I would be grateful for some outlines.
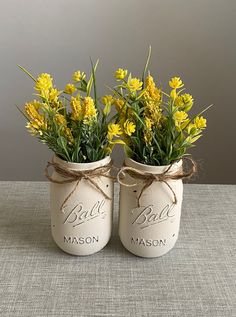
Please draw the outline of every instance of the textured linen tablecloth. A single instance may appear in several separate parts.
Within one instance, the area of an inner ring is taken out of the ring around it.
[[[118,194],[118,185],[115,191],[115,218],[112,240],[100,253],[85,257],[70,256],[60,250],[52,240],[50,232],[49,199],[49,184],[45,182],[0,182],[0,316],[131,316],[211,316],[215,317],[236,316],[236,254],[236,185],[184,185],[184,199],[179,239],[174,249],[162,257],[154,259],[145,259],[137,257],[127,252],[120,243],[117,232]]]

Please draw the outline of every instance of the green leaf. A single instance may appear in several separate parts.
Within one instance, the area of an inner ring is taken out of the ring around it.
[[[91,90],[93,83],[93,71],[95,74],[99,61],[100,60],[97,60],[95,65],[94,65],[92,73],[89,80],[87,84],[87,96],[90,96]]]
[[[23,67],[19,65],[17,66],[24,72],[32,79],[36,82],[36,80],[34,76],[28,71]]]
[[[151,46],[149,46],[148,56],[146,62],[143,72],[142,78],[143,86],[142,84],[142,89],[144,88],[144,84],[146,76],[146,74],[149,63],[151,55]]]

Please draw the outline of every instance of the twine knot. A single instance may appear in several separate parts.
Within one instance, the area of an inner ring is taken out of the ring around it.
[[[110,161],[107,165],[98,167],[94,169],[81,171],[71,170],[65,167],[63,167],[59,164],[53,161],[52,162],[48,162],[48,163],[45,169],[45,175],[48,179],[50,182],[58,184],[64,184],[68,183],[77,182],[76,183],[73,189],[65,199],[62,204],[60,208],[61,211],[67,202],[73,194],[77,188],[81,180],[84,179],[86,180],[102,194],[106,199],[111,200],[113,199],[107,195],[104,191],[98,184],[95,178],[101,177],[105,177],[114,180],[114,177],[109,175],[110,170],[111,172],[112,166],[112,161]],[[65,179],[62,180],[58,180],[49,175],[49,167],[53,167],[56,172],[57,173]]]
[[[175,173],[169,173],[172,167],[177,161],[172,162],[167,169],[163,172],[159,174],[152,173],[144,171],[131,167],[124,165],[120,170],[117,175],[117,179],[120,184],[127,187],[131,187],[139,185],[141,183],[143,183],[143,186],[139,195],[138,196],[138,207],[140,207],[140,200],[143,193],[147,188],[151,186],[153,182],[162,182],[168,187],[171,192],[173,196],[173,203],[177,205],[177,198],[175,192],[171,186],[168,182],[168,180],[177,180],[187,178],[189,178],[196,172],[197,168],[196,162],[190,157],[184,157],[181,161],[191,163],[191,167],[189,167],[189,170],[183,170],[182,165]],[[135,179],[140,179],[142,182],[139,183],[135,182],[131,184],[125,183],[123,180],[127,174]]]

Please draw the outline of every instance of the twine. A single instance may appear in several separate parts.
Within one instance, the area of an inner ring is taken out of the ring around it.
[[[60,208],[61,211],[67,202],[73,194],[77,188],[81,180],[84,179],[86,180],[100,192],[106,199],[111,200],[113,199],[107,195],[94,179],[94,178],[101,177],[105,177],[114,180],[114,177],[113,177],[108,174],[110,171],[112,167],[112,160],[111,162],[104,166],[98,167],[92,170],[87,170],[79,171],[69,170],[68,168],[64,167],[53,161],[52,162],[48,162],[48,163],[45,169],[45,175],[49,180],[50,182],[58,184],[62,184],[71,183],[76,181],[76,183],[73,189],[65,199],[62,204]],[[53,178],[53,177],[49,175],[49,167],[53,167],[56,172],[60,175],[66,179],[63,180],[57,180]]]
[[[187,171],[183,171],[182,167],[174,173],[168,173],[172,167],[177,161],[172,162],[170,166],[162,173],[158,174],[142,171],[138,169],[124,165],[120,170],[117,175],[117,179],[120,184],[127,187],[131,187],[139,185],[141,183],[135,183],[129,184],[124,182],[122,179],[124,179],[126,174],[127,174],[134,178],[142,180],[144,184],[138,197],[138,207],[140,207],[140,200],[143,193],[147,188],[151,186],[153,182],[162,182],[168,187],[171,192],[173,196],[173,203],[177,205],[177,198],[175,193],[172,187],[168,184],[168,180],[177,180],[187,178],[189,178],[196,172],[197,168],[196,162],[190,157],[186,157],[182,158],[182,162],[183,161],[191,163],[191,167]]]

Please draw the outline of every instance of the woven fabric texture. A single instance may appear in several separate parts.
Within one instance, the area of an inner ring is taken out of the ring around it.
[[[112,240],[100,253],[85,257],[70,256],[59,249],[52,240],[50,232],[49,199],[49,184],[45,182],[0,182],[0,317],[49,316],[109,316],[147,316],[174,317],[204,316],[221,317],[236,316],[236,237],[236,185],[184,185],[184,198],[179,239],[174,248],[164,256],[154,259],[145,259],[137,257],[127,252],[120,243],[117,232],[118,194],[118,185],[115,189],[114,224]]]

